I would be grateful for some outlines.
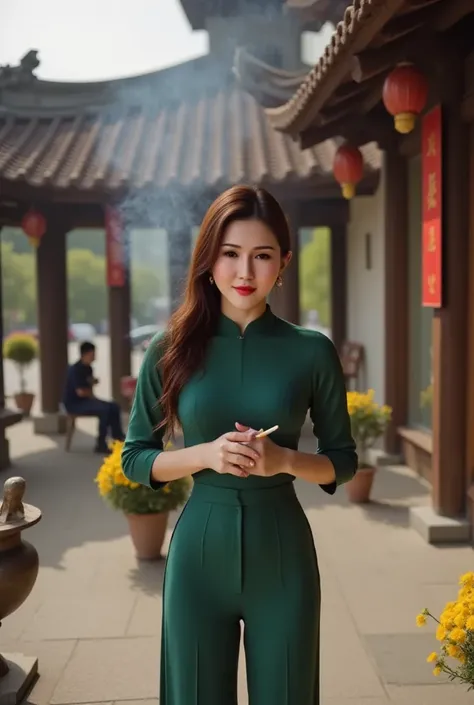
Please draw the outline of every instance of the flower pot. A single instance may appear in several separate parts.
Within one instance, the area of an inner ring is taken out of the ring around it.
[[[34,394],[26,392],[21,392],[14,395],[15,405],[23,412],[26,417],[30,415],[35,396]]]
[[[129,526],[130,535],[135,548],[137,558],[145,560],[152,560],[161,558],[161,552],[166,532],[168,521],[168,511],[163,513],[145,514],[126,514]]]
[[[372,467],[364,467],[358,469],[353,479],[346,483],[346,489],[349,500],[354,503],[367,503],[370,499],[371,491],[376,470]]]

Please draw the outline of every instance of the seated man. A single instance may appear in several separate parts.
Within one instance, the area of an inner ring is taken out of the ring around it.
[[[96,416],[99,420],[98,436],[95,451],[101,453],[108,453],[108,448],[106,440],[109,431],[112,438],[116,440],[124,440],[125,435],[122,429],[121,421],[120,408],[116,402],[100,400],[94,396],[93,387],[99,382],[93,375],[92,364],[95,359],[95,345],[90,342],[83,342],[80,346],[80,359],[74,364],[69,367],[63,398],[63,403],[68,413],[86,416]]]

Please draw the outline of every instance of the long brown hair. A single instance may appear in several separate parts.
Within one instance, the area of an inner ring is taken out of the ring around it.
[[[291,250],[290,233],[287,220],[281,207],[274,197],[264,189],[240,185],[226,190],[210,206],[203,220],[191,260],[183,302],[170,319],[163,342],[164,353],[159,364],[163,385],[163,392],[159,401],[164,416],[158,427],[165,427],[171,435],[179,423],[178,414],[179,395],[183,387],[193,374],[202,366],[209,341],[215,331],[220,312],[220,293],[216,286],[211,284],[209,277],[217,258],[224,233],[232,221],[256,219],[264,223],[274,234],[280,246],[282,257]]]

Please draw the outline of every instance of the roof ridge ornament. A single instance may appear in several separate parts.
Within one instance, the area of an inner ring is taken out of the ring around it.
[[[18,66],[12,66],[8,64],[0,66],[0,88],[29,84],[38,79],[33,72],[40,64],[37,50],[30,50],[22,57]]]

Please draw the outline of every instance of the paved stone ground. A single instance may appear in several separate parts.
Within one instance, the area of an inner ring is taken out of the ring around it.
[[[24,536],[39,549],[41,564],[39,579],[29,600],[12,616],[6,619],[1,631],[1,650],[38,655],[41,675],[28,700],[33,705],[126,702],[130,705],[156,703],[158,689],[159,643],[163,564],[139,564],[135,559],[123,517],[103,505],[92,482],[101,459],[92,454],[94,421],[81,420],[70,455],[63,451],[63,438],[34,437],[28,421],[10,431],[15,467],[3,476],[20,474],[28,480],[27,500],[43,509],[44,519]],[[443,683],[433,677],[425,658],[436,645],[432,629],[425,631],[415,627],[415,615],[426,605],[436,612],[456,594],[458,574],[473,568],[473,550],[467,546],[440,548],[428,546],[408,526],[408,507],[429,501],[427,488],[401,466],[379,470],[372,504],[366,507],[349,506],[343,489],[331,498],[309,484],[298,484],[298,493],[312,526],[318,551],[323,584],[322,665],[323,705],[422,705],[471,704],[473,696],[459,686]],[[240,705],[247,703],[244,667],[240,674]]]

